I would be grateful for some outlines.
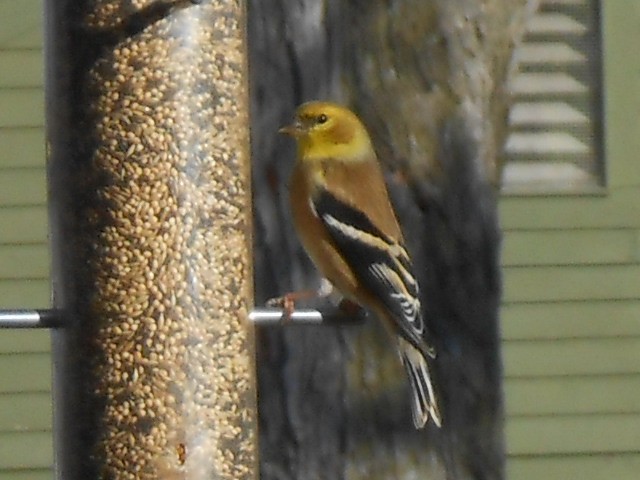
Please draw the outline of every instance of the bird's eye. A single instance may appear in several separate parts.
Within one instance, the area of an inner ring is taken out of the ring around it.
[[[327,115],[325,114],[320,114],[317,119],[317,123],[322,124],[326,123],[328,119]]]

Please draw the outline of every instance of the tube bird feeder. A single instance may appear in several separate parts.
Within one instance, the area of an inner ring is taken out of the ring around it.
[[[57,479],[201,479],[240,480],[257,478],[257,443],[253,335],[248,317],[252,305],[251,200],[244,2],[234,0],[178,1],[142,0],[46,0],[45,5],[46,42],[48,162],[54,305],[64,320],[64,326],[53,331],[55,462]]]

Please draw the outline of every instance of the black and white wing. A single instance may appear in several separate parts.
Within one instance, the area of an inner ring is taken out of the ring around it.
[[[330,191],[322,190],[314,198],[312,205],[314,212],[326,227],[342,257],[358,277],[363,286],[380,299],[399,327],[399,333],[416,347],[431,355],[423,340],[424,325],[418,294],[418,285],[414,275],[410,258],[404,246],[396,240],[391,238],[374,225],[365,213],[337,198]]]

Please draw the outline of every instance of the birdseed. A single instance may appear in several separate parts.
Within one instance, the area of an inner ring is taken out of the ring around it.
[[[79,297],[90,298],[85,316],[93,326],[82,331],[95,353],[90,371],[96,429],[91,456],[102,479],[222,479],[237,480],[257,478],[253,335],[247,319],[252,303],[248,129],[243,2],[218,0],[182,8],[111,45],[104,46],[84,77],[87,83],[74,94],[80,105],[87,105],[85,123],[76,135],[92,138],[91,164],[78,175],[80,196],[75,207],[84,249],[92,252],[87,266],[88,280]],[[149,0],[121,1],[94,0],[81,25],[87,31],[117,29],[127,17],[154,3]]]

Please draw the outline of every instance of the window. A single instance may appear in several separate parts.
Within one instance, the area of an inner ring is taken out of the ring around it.
[[[504,174],[503,184],[505,192],[526,193],[563,191],[578,192],[595,190],[604,185],[604,168],[602,150],[601,113],[601,91],[599,11],[596,0],[541,0],[539,10],[530,21],[524,43],[516,51],[520,67],[512,85],[514,101],[509,121],[511,131],[506,144],[507,163]]]

